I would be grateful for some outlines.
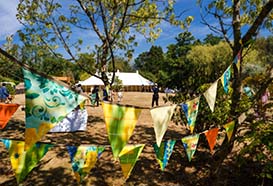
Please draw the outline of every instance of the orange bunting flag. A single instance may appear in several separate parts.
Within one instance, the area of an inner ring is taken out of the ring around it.
[[[176,107],[176,105],[172,105],[174,106],[164,106],[151,109],[150,111],[153,121],[154,125],[154,129],[156,137],[156,142],[158,147],[160,147],[161,142],[164,135],[168,127],[168,124],[171,119],[173,114]]]
[[[0,103],[0,129],[1,129],[5,128],[8,122],[12,116],[17,110],[19,106],[18,104],[10,104]]]
[[[229,142],[233,133],[235,122],[233,121],[230,122],[224,125],[224,129],[225,127],[227,134],[228,140]]]
[[[123,148],[119,155],[120,164],[122,169],[123,174],[126,180],[130,175],[130,174],[134,167],[136,162],[137,162],[138,158],[142,151],[145,145],[146,144],[140,144],[136,145],[128,145]]]
[[[210,149],[211,153],[213,152],[214,146],[215,146],[218,133],[219,128],[218,130],[218,128],[215,128],[211,129],[205,132],[205,135],[207,139]]]

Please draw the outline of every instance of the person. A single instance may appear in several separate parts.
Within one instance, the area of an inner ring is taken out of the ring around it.
[[[120,91],[119,89],[117,95],[118,97],[117,102],[120,103],[123,96],[121,88]]]
[[[94,105],[96,104],[96,106],[99,106],[99,87],[97,86],[96,85],[92,91],[91,98],[91,104]]]
[[[108,101],[109,100],[108,97],[108,93],[106,88],[104,88],[103,91],[103,101]]]
[[[6,87],[6,83],[2,83],[2,86],[0,88],[0,102],[1,102],[5,103],[7,100],[8,97],[9,99],[9,93]]]
[[[156,83],[155,85],[152,89],[153,93],[152,100],[152,107],[154,107],[154,102],[156,105],[157,106],[158,106],[159,94],[159,89]]]
[[[83,91],[81,85],[82,84],[77,84],[75,88],[75,91],[80,94],[84,92]]]

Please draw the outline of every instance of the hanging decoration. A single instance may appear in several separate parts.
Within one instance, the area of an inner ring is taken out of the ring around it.
[[[193,132],[195,125],[196,118],[198,113],[198,109],[199,105],[200,97],[196,97],[195,99],[188,101],[184,104],[181,104],[182,108],[182,109],[185,113],[191,133],[193,133]]]
[[[215,145],[216,145],[216,141],[218,133],[219,128],[214,128],[209,130],[205,132],[204,132],[210,148],[211,153],[212,153]]]
[[[153,108],[150,111],[153,121],[155,134],[156,136],[156,140],[157,146],[160,146],[162,139],[168,127],[168,123],[169,123],[171,119],[173,114],[176,107],[176,105],[171,105],[173,106],[165,106]]]
[[[182,137],[182,142],[187,154],[189,162],[190,162],[196,150],[198,143],[200,134],[196,134],[194,135],[187,136],[183,138]]]
[[[10,104],[0,103],[0,129],[1,129],[5,128],[8,122],[13,115],[17,110],[20,105],[18,104],[12,104],[12,103]]]
[[[227,94],[229,92],[230,86],[229,84],[231,76],[231,64],[226,70],[221,77],[221,81],[224,89],[224,92]]]
[[[208,88],[204,94],[203,94],[206,99],[209,106],[212,112],[214,112],[214,108],[216,99],[217,91],[218,80],[216,81]]]
[[[225,129],[227,134],[228,140],[229,142],[231,138],[231,136],[232,136],[235,124],[235,123],[236,122],[232,121],[228,123],[223,126]]]
[[[125,106],[114,104],[112,104],[108,102],[102,102],[103,112],[104,110],[104,115],[108,136],[111,146],[114,157],[114,158],[118,158],[118,156],[120,152],[127,143],[133,132],[138,119],[142,109],[130,106]]]

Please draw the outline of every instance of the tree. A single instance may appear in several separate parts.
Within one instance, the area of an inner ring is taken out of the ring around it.
[[[272,22],[273,14],[272,10],[273,6],[273,0],[261,1],[262,0],[254,1],[244,1],[236,0],[229,2],[222,0],[212,1],[206,4],[204,1],[199,0],[200,5],[206,13],[203,15],[203,23],[207,25],[212,30],[218,34],[227,42],[232,50],[233,58],[238,55],[242,56],[241,61],[241,65],[244,62],[243,57],[247,50],[252,44],[261,28],[265,28],[272,29]],[[242,68],[238,69],[234,62],[232,66],[233,70],[233,77],[232,86],[233,90],[231,98],[231,109],[229,114],[231,119],[235,121],[235,127],[231,142],[225,141],[222,150],[215,153],[214,157],[217,159],[216,163],[216,167],[220,165],[224,159],[231,150],[235,139],[235,134],[237,134],[238,124],[238,118],[242,112],[239,108],[239,101],[241,97],[240,86],[241,88],[242,74]],[[269,77],[262,85],[255,97],[258,99],[273,79],[273,73],[267,75]],[[219,22],[218,26],[212,25],[205,20],[210,20],[205,16],[211,16]],[[218,169],[214,172],[217,173]]]
[[[215,36],[211,34],[208,34],[204,40],[203,43],[206,44],[215,45],[219,43],[222,39],[221,37]]]
[[[173,1],[149,0],[150,1],[138,0],[125,0],[121,1],[113,0],[78,0],[71,3],[62,3],[53,0],[29,1],[23,1],[21,0],[18,7],[18,13],[17,17],[20,22],[25,25],[25,29],[20,32],[21,40],[26,43],[29,38],[34,38],[39,46],[48,47],[53,54],[60,45],[67,53],[71,60],[77,62],[78,56],[82,49],[81,47],[85,41],[92,42],[94,52],[96,59],[97,67],[101,73],[100,77],[106,85],[109,82],[105,72],[108,63],[111,63],[113,72],[116,70],[115,63],[115,52],[120,51],[124,51],[125,56],[129,58],[132,57],[133,47],[137,45],[135,41],[135,33],[138,32],[145,36],[148,41],[152,41],[158,37],[161,31],[160,24],[162,21],[166,21],[173,25],[185,27],[193,19],[189,17],[184,20],[174,14]],[[80,66],[83,70],[92,75],[96,75],[93,70],[84,68],[84,66]],[[80,31],[86,38],[75,39],[79,36],[73,36]],[[111,85],[115,77],[113,74]],[[97,40],[97,42],[92,41]]]

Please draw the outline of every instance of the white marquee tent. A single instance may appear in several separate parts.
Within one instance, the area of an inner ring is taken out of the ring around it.
[[[117,71],[115,74],[115,76],[119,78],[122,82],[123,87],[124,91],[150,91],[152,86],[154,85],[154,83],[140,75],[137,70],[135,73],[121,72]],[[88,92],[95,86],[104,86],[102,80],[94,76],[92,76],[87,79],[83,81],[80,81],[79,84],[81,84],[84,90]],[[108,75],[109,79],[111,78],[112,74],[113,73],[109,73]]]

